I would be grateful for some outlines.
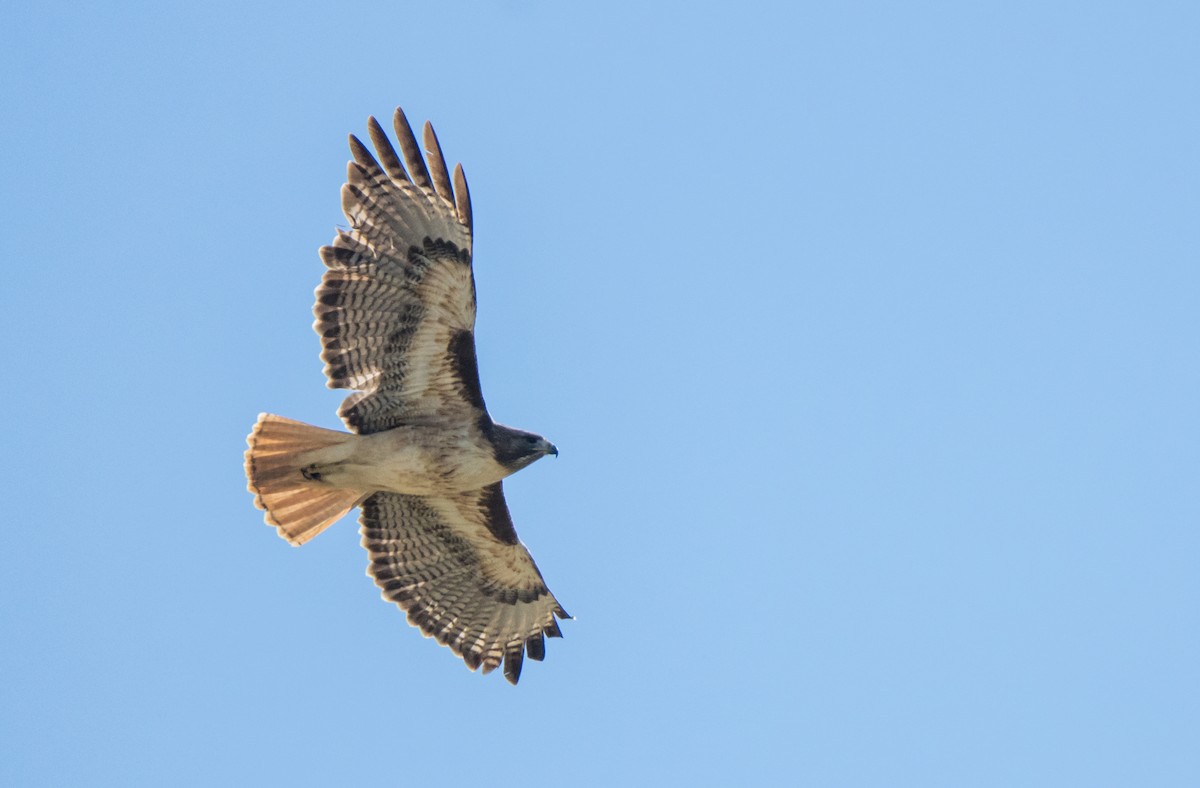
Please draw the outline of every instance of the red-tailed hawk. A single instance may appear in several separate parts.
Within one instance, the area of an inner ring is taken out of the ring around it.
[[[518,539],[502,491],[501,479],[558,450],[544,437],[494,423],[486,410],[478,375],[474,336],[476,298],[472,268],[472,211],[461,164],[450,175],[431,124],[424,124],[425,158],[401,109],[395,111],[394,124],[404,163],[373,116],[367,126],[379,160],[352,134],[347,183],[341,188],[342,206],[350,226],[319,252],[327,270],[316,293],[314,328],[321,337],[328,387],[354,390],[338,411],[352,434],[329,430],[262,413],[249,437],[244,461],[249,486],[268,523],[293,545],[303,544],[359,505],[362,543],[369,553],[369,571],[385,597],[407,612],[408,621],[461,656],[470,668],[490,672],[503,662],[505,678],[516,685],[525,655],[542,661],[545,636],[561,637],[556,618],[570,618],[546,586],[530,554]]]

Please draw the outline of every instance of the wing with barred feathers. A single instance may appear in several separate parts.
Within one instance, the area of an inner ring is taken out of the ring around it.
[[[396,109],[394,124],[405,166],[377,121],[372,116],[367,126],[379,160],[352,134],[349,144],[353,155],[341,201],[351,229],[339,232],[332,245],[321,248],[321,257],[328,269],[317,292],[314,311],[329,387],[358,390],[345,399],[339,413],[349,428],[363,434],[387,430],[407,421],[446,419],[477,421],[487,414],[478,379],[474,337],[476,301],[472,267],[472,219],[469,194],[460,164],[450,176],[432,125],[425,123],[423,137],[428,166],[402,110]]]
[[[407,612],[409,622],[459,655],[473,671],[481,666],[486,674],[503,663],[505,677],[514,685],[518,682],[524,656],[541,661],[545,653],[544,637],[562,637],[556,620],[570,618],[545,583],[530,554],[517,538],[504,498],[501,483],[450,498],[419,497],[386,492],[374,493],[362,503],[361,525],[362,541],[371,556],[368,570],[385,597]]]

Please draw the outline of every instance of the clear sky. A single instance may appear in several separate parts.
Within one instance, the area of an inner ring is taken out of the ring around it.
[[[7,328],[0,549],[0,783],[7,785],[628,785],[999,786],[1200,785],[1200,224],[1200,8],[1194,2],[756,3],[233,3],[23,3],[6,9],[0,33],[0,190]],[[262,523],[241,474],[245,435],[261,410],[334,427],[341,394],[325,389],[310,308],[322,267],[316,252],[339,226],[347,137],[401,104],[415,123],[433,119],[448,157],[464,163],[474,197],[481,379],[494,418],[548,436],[563,452],[518,474],[505,487],[518,531],[573,620],[515,687],[468,670],[379,599],[351,517],[297,550]]]

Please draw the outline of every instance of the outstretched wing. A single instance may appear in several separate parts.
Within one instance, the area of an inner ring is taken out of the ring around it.
[[[562,637],[556,618],[570,618],[547,587],[528,550],[518,541],[499,483],[450,498],[421,497],[377,491],[362,503],[361,523],[362,541],[371,556],[368,571],[382,590],[382,596],[407,612],[408,621],[462,657],[472,671],[482,666],[484,674],[504,663],[504,676],[515,685],[519,679],[524,655],[539,661],[545,657],[544,636]]]
[[[471,253],[471,212],[469,195],[461,164],[454,168],[453,185],[432,126],[426,122],[423,135],[428,168],[402,110],[396,109],[394,124],[407,170],[374,117],[367,123],[379,160],[352,134],[347,183],[342,187],[342,205],[351,230],[339,232],[332,244],[319,250],[328,269],[316,294],[314,327],[322,341],[328,387],[358,390],[344,401],[339,413],[349,428],[362,434],[388,430],[406,421],[429,419],[479,419],[486,411],[478,379],[473,331],[476,309]]]

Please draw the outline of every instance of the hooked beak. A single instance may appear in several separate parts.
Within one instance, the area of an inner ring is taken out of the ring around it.
[[[559,453],[555,445],[549,443],[548,445],[547,453],[557,457]]]

